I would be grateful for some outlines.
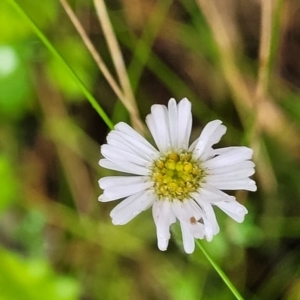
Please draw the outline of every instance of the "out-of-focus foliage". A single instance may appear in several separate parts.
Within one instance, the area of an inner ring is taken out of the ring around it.
[[[23,60],[25,58],[22,54],[22,45],[19,48],[12,45],[2,45],[0,48],[0,87],[1,91],[0,106],[0,112],[2,120],[7,118],[12,119],[19,119],[23,117],[29,107],[30,103],[30,97],[27,96],[30,92],[30,82],[28,79],[28,73],[25,64]],[[23,50],[27,48],[23,48]]]
[[[8,157],[4,155],[0,155],[0,177],[1,179],[0,183],[1,197],[0,208],[0,212],[5,210],[13,201],[15,201],[18,195],[18,189],[19,183],[14,173],[14,165],[10,162]]]
[[[33,259],[27,260],[0,248],[0,261],[3,272],[0,273],[0,278],[1,294],[0,299],[6,300],[7,299],[18,299],[31,300],[46,299],[69,300],[78,299],[78,287],[75,281],[70,278],[55,275],[45,260],[39,259]]]
[[[68,62],[76,72],[79,76],[86,84],[88,88],[91,88],[94,83],[95,79],[95,71],[96,67],[86,55],[86,50],[83,44],[78,42],[78,40],[72,37],[66,36],[59,44],[57,49],[63,56],[67,58]],[[51,83],[62,91],[68,97],[72,99],[79,100],[83,100],[80,88],[78,86],[74,81],[65,68],[60,62],[55,59],[56,58],[51,57],[47,65],[47,69],[48,73]]]
[[[114,173],[98,166],[100,144],[104,143],[108,129],[89,103],[65,68],[47,49],[28,24],[10,4],[10,0],[1,0],[0,5],[0,270],[0,300],[31,299],[144,299],[196,300],[201,299],[233,299],[232,295],[198,249],[189,257],[182,252],[181,235],[175,225],[168,251],[160,252],[156,246],[155,227],[149,210],[124,226],[113,226],[108,215],[115,203],[98,203],[97,198],[101,192],[97,184],[99,178]],[[254,157],[257,167],[255,178],[259,190],[255,193],[236,192],[235,196],[248,208],[249,212],[244,223],[238,224],[219,211],[215,211],[222,231],[212,242],[203,244],[241,292],[246,299],[273,299],[300,300],[300,187],[299,183],[300,169],[300,82],[299,1],[273,1],[271,54],[267,64],[268,82],[261,95],[257,90],[260,66],[259,59],[262,9],[259,1],[212,1],[225,22],[233,48],[233,60],[239,76],[233,70],[227,50],[219,46],[212,27],[219,20],[207,17],[194,0],[118,0],[105,2],[122,51],[142,119],[149,113],[150,106],[155,103],[166,103],[171,96],[179,100],[187,96],[193,103],[194,122],[192,135],[195,140],[206,121],[220,118],[229,129],[219,146],[246,145],[254,148]],[[54,0],[41,1],[15,0],[36,24],[82,81],[114,122],[130,120],[130,116],[105,80],[59,2]],[[69,2],[80,22],[111,72],[116,77],[112,59],[92,1],[77,0]],[[254,106],[247,107],[247,90]],[[238,79],[235,85],[231,78]]]

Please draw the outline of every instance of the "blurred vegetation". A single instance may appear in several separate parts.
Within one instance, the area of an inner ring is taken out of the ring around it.
[[[112,53],[106,42],[107,35],[100,24],[93,1],[70,0],[72,9],[123,93],[125,101],[121,102],[97,66],[59,1],[51,0],[43,1],[17,0],[18,4],[49,40],[115,124],[119,121],[134,122],[145,117],[153,103],[166,103],[171,96],[178,100],[186,96],[192,101],[194,118],[193,139],[197,136],[205,123],[219,117],[229,129],[220,146],[247,145],[255,150],[257,193],[236,192],[236,197],[250,210],[244,223],[238,224],[216,210],[222,232],[210,243],[203,243],[246,299],[277,299],[296,300],[300,299],[300,100],[300,2],[293,0],[240,1],[168,0],[132,0],[106,1],[108,13],[123,55],[134,97],[126,89],[126,77],[120,78],[114,64]],[[32,27],[17,11],[10,0],[2,0],[0,4],[0,275],[0,300],[65,299],[92,300],[97,299],[233,299],[232,295],[198,248],[193,255],[185,255],[174,231],[167,253],[157,250],[155,229],[150,211],[145,212],[126,225],[119,227],[111,224],[109,213],[115,203],[100,204],[96,199],[101,192],[97,183],[99,178],[113,173],[98,167],[99,145],[105,142],[108,127],[83,95],[82,90],[67,68],[55,57],[37,36]],[[134,113],[135,99],[139,113]]]

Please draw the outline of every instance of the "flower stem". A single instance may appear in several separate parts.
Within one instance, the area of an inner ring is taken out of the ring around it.
[[[199,240],[196,240],[196,243],[205,256],[216,271],[233,294],[238,300],[243,300],[243,298],[230,280],[226,275],[221,269],[218,265],[212,258],[210,255],[203,246]]]
[[[110,129],[113,129],[113,124],[109,117],[106,114],[97,101],[88,90],[85,85],[71,67],[59,53],[51,43],[26,12],[20,7],[18,3],[13,0],[7,0],[31,27],[36,34],[48,49],[54,56],[68,71],[80,88],[82,92],[88,100],[92,106],[100,116]]]

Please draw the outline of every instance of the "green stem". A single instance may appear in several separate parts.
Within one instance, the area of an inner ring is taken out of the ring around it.
[[[110,119],[106,114],[97,101],[88,90],[82,81],[74,71],[71,67],[59,53],[43,33],[34,22],[22,8],[13,0],[7,0],[14,8],[24,19],[32,28],[33,30],[40,39],[48,49],[61,64],[67,69],[74,80],[80,88],[82,92],[95,110],[107,125],[111,129],[113,129],[113,123]]]
[[[230,290],[236,298],[236,299],[241,300],[243,300],[243,298],[235,287],[230,280],[226,275],[221,269],[218,265],[212,258],[208,252],[204,248],[199,240],[196,240],[196,243],[205,256],[213,267],[214,267],[215,270],[219,275]]]
[[[274,66],[276,62],[276,57],[278,57],[278,52],[279,40],[281,36],[281,31],[283,27],[282,24],[282,16],[283,16],[282,12],[283,8],[284,0],[276,0],[275,3],[275,7],[273,15],[272,24],[271,40],[270,49],[270,53],[269,58],[267,62],[268,66],[268,75],[270,76],[275,66]]]
[[[173,1],[171,0],[164,1],[158,1],[155,7],[153,12],[150,16],[143,30],[141,37],[136,41],[136,45],[134,49],[132,57],[131,62],[128,69],[129,76],[131,77],[131,82],[133,90],[136,91],[143,71],[146,65],[150,55],[152,48],[154,42],[157,35]]]

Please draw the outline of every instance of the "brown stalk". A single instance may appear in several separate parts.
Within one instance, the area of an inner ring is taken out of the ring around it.
[[[135,98],[132,90],[127,71],[125,65],[122,53],[119,46],[116,36],[111,23],[109,17],[106,6],[104,0],[94,0],[94,3],[97,13],[107,44],[120,82],[124,95],[124,104],[128,110],[134,128],[140,132],[144,132],[144,126],[140,119],[140,117]]]
[[[83,42],[86,46],[88,50],[91,54],[101,72],[116,95],[124,105],[130,115],[133,126],[135,129],[141,132],[143,129],[143,124],[140,120],[138,111],[134,101],[133,102],[134,104],[127,99],[132,99],[124,92],[126,91],[128,94],[128,88],[122,91],[118,84],[111,74],[100,55],[95,48],[87,34],[83,28],[77,17],[66,0],[60,0],[61,4],[69,17],[75,28],[81,37]]]

